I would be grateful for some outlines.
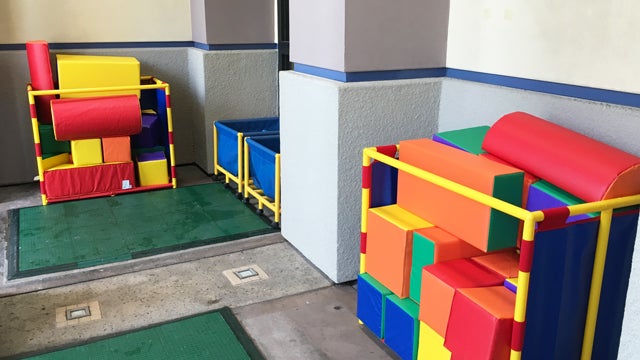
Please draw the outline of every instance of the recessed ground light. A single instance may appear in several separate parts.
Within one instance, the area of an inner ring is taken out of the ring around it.
[[[239,279],[244,280],[244,279],[259,275],[255,270],[249,267],[250,268],[243,269],[238,271],[234,271],[234,273]]]
[[[89,308],[89,305],[77,308],[67,308],[66,313],[66,319],[68,320],[72,320],[81,318],[91,316],[90,306]]]
[[[239,285],[248,282],[267,279],[268,276],[258,265],[252,264],[245,266],[227,270],[223,271],[223,275],[230,281],[232,285]]]
[[[71,325],[75,325],[89,321],[101,319],[102,317],[100,306],[96,300],[84,303],[60,307],[56,309],[56,327],[63,327]]]

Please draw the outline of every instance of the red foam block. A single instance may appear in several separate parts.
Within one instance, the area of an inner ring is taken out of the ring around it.
[[[469,259],[458,259],[451,261],[430,265],[423,268],[419,315],[419,319],[427,324],[441,336],[445,336],[453,299],[456,289],[481,287],[502,285],[504,280],[501,276]]]
[[[510,356],[510,348],[516,295],[502,286],[492,287],[461,289],[457,290],[452,303],[451,314],[445,337],[445,345],[452,353],[452,360],[463,359],[488,360],[508,360]]]
[[[140,105],[137,95],[120,95],[118,96],[111,96],[84,98],[58,99],[50,101],[55,135],[57,141],[89,139],[94,138],[129,136],[139,133],[142,129]]]
[[[539,177],[588,202],[636,194],[640,193],[640,158],[586,136],[540,118],[523,112],[514,112],[504,116],[489,129],[482,145],[484,150],[518,167]]]
[[[135,175],[133,162],[124,162],[81,167],[72,167],[58,168],[54,170],[49,170],[44,172],[44,181],[47,197],[53,200],[55,199],[74,198],[89,194],[108,194],[120,190],[131,188],[135,183]]]
[[[49,53],[48,42],[41,40],[29,41],[26,44],[26,51],[30,74],[31,84],[33,90],[53,90],[54,86]],[[39,121],[46,124],[51,123],[50,101],[56,98],[54,95],[48,95],[44,96],[35,96],[36,111]]]

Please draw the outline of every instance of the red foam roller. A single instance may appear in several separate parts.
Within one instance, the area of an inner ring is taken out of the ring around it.
[[[26,44],[26,51],[30,74],[32,90],[54,90],[54,85],[50,60],[48,42],[41,40],[29,41]],[[41,123],[51,123],[50,101],[56,98],[54,95],[48,95],[44,96],[35,96],[36,111],[38,119]]]
[[[139,133],[142,127],[141,120],[141,112],[138,97],[134,95],[110,96],[85,98],[56,99],[51,101],[51,108],[55,137],[58,141],[87,139],[109,137],[129,136]]]
[[[504,116],[489,129],[482,145],[483,149],[523,170],[548,181],[585,201],[595,201],[640,193],[640,158],[586,136],[545,120],[523,112],[514,112]]]

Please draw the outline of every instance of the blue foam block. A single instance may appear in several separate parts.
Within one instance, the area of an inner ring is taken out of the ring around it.
[[[385,344],[391,348],[402,360],[413,360],[417,358],[418,343],[419,335],[419,322],[418,318],[419,308],[418,304],[409,298],[401,299],[395,295],[391,295],[386,298],[386,307],[384,324],[385,330]]]
[[[578,359],[581,351],[596,243],[599,221],[588,221],[587,222],[573,223],[562,228],[537,232],[535,239],[535,248],[529,287],[529,291],[526,314],[526,328],[522,355],[522,359]]]
[[[378,161],[374,161],[371,165],[372,176],[372,180],[370,192],[370,208],[391,205],[397,203],[397,187],[398,169]]]
[[[383,324],[385,311],[385,298],[393,293],[368,274],[359,274],[357,281],[357,307],[356,314],[358,319],[379,338],[384,338],[384,328]]]
[[[612,222],[603,278],[595,335],[595,340],[592,355],[593,359],[617,359],[627,292],[631,269],[632,258],[638,221],[638,213],[634,211],[633,213],[621,214],[613,217]]]

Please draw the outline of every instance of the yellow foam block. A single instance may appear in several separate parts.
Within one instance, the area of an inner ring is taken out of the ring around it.
[[[439,335],[436,331],[431,328],[424,322],[420,321],[418,353],[417,360],[451,360],[451,353],[444,345],[444,338]]]
[[[140,63],[135,57],[106,56],[76,55],[60,54],[56,56],[57,60],[58,78],[60,89],[68,89],[140,85]],[[61,98],[71,98],[112,95],[135,94],[140,97],[140,90],[129,90],[127,91],[112,91],[93,93],[85,93],[61,94]]]
[[[69,153],[62,153],[42,160],[42,166],[43,170],[47,170],[63,164],[68,164],[70,161]]]
[[[71,154],[74,166],[98,164],[103,163],[101,139],[72,140],[70,141],[71,145]]]
[[[140,186],[147,186],[154,185],[167,184],[169,181],[167,169],[167,159],[157,160],[150,161],[138,162],[138,172],[139,176]]]

